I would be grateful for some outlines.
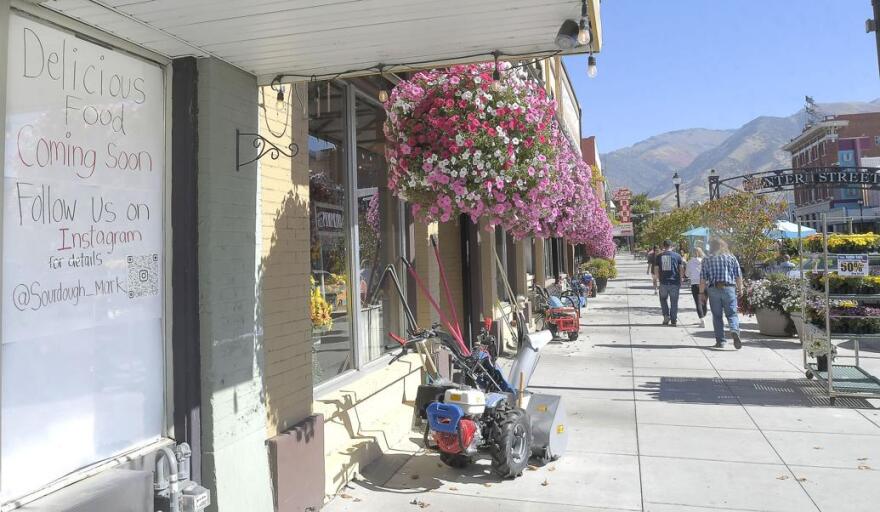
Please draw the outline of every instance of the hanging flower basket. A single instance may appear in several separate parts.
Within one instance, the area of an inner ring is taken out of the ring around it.
[[[549,237],[554,222],[559,215],[559,199],[552,193],[558,180],[555,164],[558,127],[555,121],[555,102],[547,97],[540,85],[528,79],[522,69],[503,73],[497,84],[493,79],[494,64],[458,66],[418,73],[409,80],[397,84],[385,106],[388,114],[385,126],[387,160],[389,164],[389,189],[412,204],[413,213],[422,220],[447,222],[463,213],[475,220],[486,218],[491,226],[500,225],[519,238],[530,233]],[[509,63],[499,63],[502,70],[509,69]]]
[[[590,168],[573,149],[556,121],[556,106],[538,83],[528,78],[523,69],[510,69],[510,64],[501,62],[501,79],[493,80],[494,63],[456,66],[447,69],[422,72],[397,85],[385,105],[388,115],[385,125],[386,155],[389,166],[389,189],[412,205],[413,214],[421,220],[447,222],[464,213],[474,220],[487,219],[489,228],[500,226],[517,239],[532,235],[540,238],[563,237],[574,243],[587,244],[591,255],[606,257],[614,255],[610,221],[592,191]]]

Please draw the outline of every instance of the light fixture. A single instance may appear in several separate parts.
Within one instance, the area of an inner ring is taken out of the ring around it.
[[[388,101],[389,95],[386,89],[383,88],[378,91],[378,98],[381,103],[384,103]],[[387,81],[384,72],[385,64],[380,63],[376,66],[380,76],[380,81],[384,82]]]
[[[277,75],[270,83],[270,88],[276,92],[276,109],[280,110],[283,106],[285,99],[285,88],[281,81],[282,75]]]
[[[672,180],[674,185],[680,185],[682,184],[682,180],[678,173],[674,173]]]
[[[284,107],[285,97],[285,89],[282,84],[277,92],[276,99],[276,107],[279,111]]]
[[[591,40],[591,35],[588,21],[587,6],[586,0],[582,0],[581,19],[580,17],[579,28],[577,39],[578,44],[584,46],[590,44]]]
[[[585,46],[590,44],[591,40],[591,34],[587,22],[587,18],[581,18],[577,37],[577,41],[579,45]]]
[[[567,19],[562,24],[557,34],[555,41],[556,45],[561,49],[566,50],[571,49],[576,47],[578,43],[578,39],[579,27],[577,22],[571,19]]]
[[[587,74],[589,78],[595,78],[598,72],[596,58],[591,54],[588,58]]]
[[[504,87],[501,81],[501,73],[499,67],[499,60],[500,52],[496,50],[493,52],[494,62],[493,78],[493,82],[490,87],[493,91],[498,92]]]

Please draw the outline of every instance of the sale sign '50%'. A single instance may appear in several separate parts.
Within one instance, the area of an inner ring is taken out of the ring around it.
[[[869,267],[868,255],[839,255],[837,259],[837,270],[839,275],[850,276],[864,276],[869,274],[870,266]]]

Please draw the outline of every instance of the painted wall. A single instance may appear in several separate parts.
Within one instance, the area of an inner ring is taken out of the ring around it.
[[[265,364],[256,329],[256,273],[257,177],[256,163],[235,171],[235,130],[257,132],[257,87],[256,78],[214,58],[199,60],[198,106],[199,112],[198,125],[199,147],[198,164],[200,323],[201,334],[202,384],[203,484],[214,491],[212,510],[224,512],[240,511],[267,512],[273,510],[268,462],[265,445],[267,417],[262,395]]]

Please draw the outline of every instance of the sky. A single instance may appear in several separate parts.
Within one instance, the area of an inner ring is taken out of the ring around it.
[[[872,17],[871,0],[604,0],[601,5],[603,44],[601,54],[597,54],[598,74],[593,80],[586,76],[586,55],[563,58],[581,104],[583,136],[596,135],[600,153],[618,149],[667,131],[690,128],[736,128],[760,115],[789,116],[802,107],[807,94],[819,102],[870,101],[880,97],[880,83],[874,34],[865,34],[865,20]]]

